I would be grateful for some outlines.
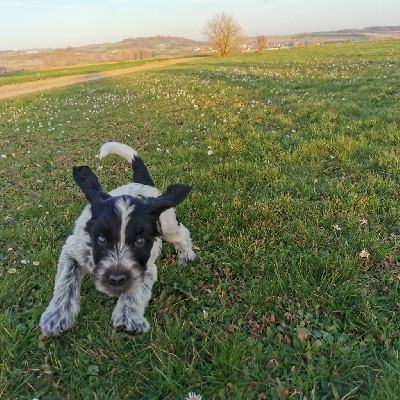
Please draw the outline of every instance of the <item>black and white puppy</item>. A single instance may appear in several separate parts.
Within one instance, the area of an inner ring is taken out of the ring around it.
[[[76,222],[73,234],[69,236],[62,250],[59,258],[53,298],[40,319],[41,329],[44,335],[58,335],[72,326],[79,312],[81,281],[86,272],[92,273],[97,290],[119,298],[112,314],[113,328],[135,334],[146,333],[150,326],[144,315],[144,310],[151,296],[151,289],[157,278],[157,268],[155,262],[161,251],[161,238],[173,244],[178,254],[178,263],[183,265],[195,258],[189,231],[186,227],[177,221],[174,208],[188,196],[192,187],[182,184],[171,184],[163,194],[155,188],[147,168],[135,150],[124,144],[109,141],[101,147],[99,159],[111,154],[120,155],[132,163],[133,173],[133,182],[118,188],[108,193],[104,192],[96,176],[88,166],[73,167],[73,178],[85,195],[90,204],[84,210]]]

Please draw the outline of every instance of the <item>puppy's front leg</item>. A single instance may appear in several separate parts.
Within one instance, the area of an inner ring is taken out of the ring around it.
[[[153,285],[157,278],[156,266],[154,264],[145,274],[143,281],[135,292],[127,294],[122,294],[119,298],[112,315],[113,327],[117,330],[123,330],[130,334],[144,334],[149,330],[150,325],[144,316],[145,309],[151,297],[151,290]]]
[[[80,295],[81,283],[83,275],[83,270],[73,258],[62,252],[59,261],[57,274],[55,282],[55,286],[52,300],[45,311],[42,315],[40,321],[40,326],[43,334],[47,336],[52,335],[58,335],[62,332],[70,328],[74,323],[80,308]]]

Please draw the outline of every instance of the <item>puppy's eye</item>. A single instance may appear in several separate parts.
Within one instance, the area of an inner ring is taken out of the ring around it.
[[[135,246],[140,247],[141,247],[145,244],[146,240],[142,237],[138,237],[140,238],[136,239],[135,244]]]
[[[99,237],[98,235],[97,241],[100,246],[105,246],[107,244],[107,240],[105,236],[101,235]]]

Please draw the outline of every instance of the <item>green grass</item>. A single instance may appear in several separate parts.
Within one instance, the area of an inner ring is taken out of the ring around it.
[[[149,59],[138,61],[132,61],[96,64],[73,67],[56,68],[30,71],[19,71],[0,75],[0,86],[12,84],[22,83],[59,77],[94,73],[139,66],[147,64],[167,60],[165,59],[154,58],[156,59]]]
[[[0,245],[1,271],[0,294],[1,366],[0,397],[15,399],[81,399],[184,399],[191,390],[208,399],[399,399],[399,291],[400,261],[398,250],[400,238],[399,173],[400,41],[293,49],[219,59],[204,59],[178,65],[0,102],[1,154],[0,177],[2,183]],[[110,158],[101,163],[95,156],[101,144],[111,139],[128,143],[141,154],[161,190],[174,181],[193,184],[193,194],[177,208],[178,217],[191,229],[198,256],[187,268],[177,267],[171,246],[165,245],[159,264],[159,278],[146,314],[152,326],[148,335],[133,338],[112,331],[110,319],[115,300],[95,291],[91,278],[85,278],[82,295],[82,309],[75,327],[58,338],[44,338],[36,324],[52,295],[57,259],[63,244],[86,201],[71,179],[72,165],[90,164],[107,190],[129,181],[131,168],[122,159]],[[371,254],[367,260],[358,255],[364,248]]]

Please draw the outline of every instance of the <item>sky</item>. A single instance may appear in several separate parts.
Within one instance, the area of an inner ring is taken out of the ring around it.
[[[293,34],[304,32],[326,31],[350,28],[363,28],[369,26],[392,25],[400,25],[400,0],[141,0],[0,0],[0,50],[19,50],[33,48],[54,48],[120,41],[127,38],[163,35],[185,37],[198,40],[206,40],[201,32],[208,21],[221,12],[232,15],[241,26],[244,34],[248,36]]]

